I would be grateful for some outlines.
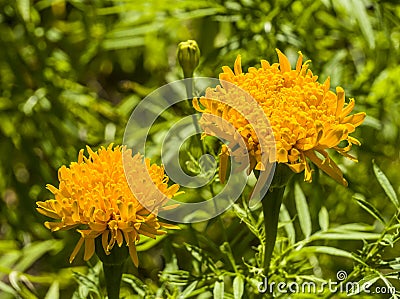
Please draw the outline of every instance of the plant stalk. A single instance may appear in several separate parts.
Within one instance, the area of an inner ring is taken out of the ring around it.
[[[283,196],[285,188],[285,186],[280,187],[271,188],[267,193],[262,200],[262,204],[264,217],[265,235],[264,265],[264,273],[267,278],[269,271],[272,257],[276,241],[278,226],[279,214]]]
[[[106,283],[106,287],[108,296],[108,299],[119,299],[120,290],[120,286],[122,277],[123,264],[112,265],[108,265],[104,263],[103,264],[103,269]]]
[[[267,278],[276,241],[280,209],[286,185],[290,181],[294,174],[285,164],[278,164],[275,170],[275,174],[268,191],[264,196],[262,200],[262,204],[264,217],[265,239],[264,260],[264,273]],[[254,173],[258,179],[260,174],[259,171],[254,170]]]
[[[116,243],[108,256],[103,249],[101,237],[97,237],[95,240],[96,245],[95,247],[96,253],[99,258],[103,264],[103,269],[104,273],[108,299],[119,299],[120,290],[120,286],[122,278],[123,271],[123,267],[126,260],[129,255],[128,247],[123,244],[120,248]]]

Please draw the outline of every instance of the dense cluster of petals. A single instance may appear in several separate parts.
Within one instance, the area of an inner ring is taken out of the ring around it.
[[[259,136],[254,129],[254,125],[248,116],[238,111],[249,111],[254,110],[254,104],[248,101],[242,101],[240,110],[219,99],[229,97],[234,98],[238,92],[228,86],[233,84],[250,95],[262,109],[269,122],[275,141],[275,154],[268,157],[274,157],[275,162],[287,164],[295,173],[305,171],[305,181],[312,181],[312,171],[308,161],[312,162],[341,184],[346,185],[347,183],[337,165],[329,156],[326,150],[333,149],[348,158],[356,160],[349,152],[353,144],[359,145],[360,141],[349,135],[364,121],[365,113],[350,114],[355,106],[354,98],[345,102],[345,92],[341,87],[337,87],[335,92],[331,91],[329,78],[322,84],[317,81],[318,77],[314,75],[308,67],[308,61],[303,64],[303,58],[300,52],[295,69],[291,69],[288,58],[281,52],[277,50],[279,62],[271,65],[266,61],[262,59],[260,68],[250,67],[247,73],[242,72],[240,55],[236,59],[233,70],[227,66],[222,67],[223,71],[219,76],[221,86],[207,89],[205,96],[193,100],[193,104],[196,110],[203,113],[200,123],[207,134],[218,135],[221,131],[216,128],[221,126],[213,121],[210,115],[218,116],[233,125],[245,142],[250,159],[250,169],[263,170],[264,165],[261,156],[264,150],[260,146],[259,138],[268,138],[268,136]]]
[[[52,231],[67,230],[76,227],[81,237],[71,255],[70,262],[74,259],[82,245],[85,244],[84,260],[89,260],[95,252],[95,238],[101,238],[104,251],[108,255],[116,243],[120,248],[125,242],[129,249],[129,253],[134,264],[138,266],[138,259],[135,245],[141,235],[154,238],[158,235],[166,233],[161,228],[178,228],[172,225],[160,222],[157,218],[157,212],[174,207],[166,205],[167,201],[178,193],[179,185],[168,186],[168,178],[164,173],[163,167],[154,164],[150,165],[150,159],[144,159],[139,153],[132,157],[132,151],[121,146],[115,146],[111,145],[107,148],[101,147],[96,153],[89,147],[86,147],[90,157],[85,157],[83,149],[79,153],[78,162],[71,163],[69,167],[63,166],[58,171],[59,184],[58,188],[48,184],[46,188],[54,194],[54,199],[37,202],[37,210],[42,214],[59,221],[56,222],[45,222],[45,226]],[[131,185],[135,185],[135,195],[131,190]]]

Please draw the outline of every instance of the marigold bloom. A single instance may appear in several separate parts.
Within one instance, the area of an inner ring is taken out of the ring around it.
[[[353,144],[360,145],[359,141],[353,137],[349,136],[363,121],[366,116],[363,112],[349,115],[353,109],[355,104],[354,99],[350,99],[348,103],[345,103],[345,91],[340,87],[336,87],[336,93],[330,90],[330,77],[322,84],[317,81],[318,77],[314,75],[308,68],[308,60],[303,64],[303,57],[300,51],[295,70],[292,70],[288,59],[281,51],[277,50],[279,62],[271,65],[266,61],[262,59],[260,68],[249,67],[247,74],[242,72],[240,54],[236,59],[233,72],[228,66],[223,66],[223,72],[219,76],[222,85],[215,88],[208,88],[204,97],[193,100],[193,105],[197,111],[203,112],[200,122],[206,134],[215,135],[219,134],[216,123],[212,124],[209,115],[217,115],[232,124],[244,139],[251,160],[250,171],[254,168],[258,170],[263,170],[260,145],[252,124],[247,117],[225,103],[215,99],[230,97],[235,97],[235,91],[228,85],[233,84],[246,92],[254,98],[268,119],[274,135],[276,150],[274,157],[276,162],[288,165],[294,172],[298,173],[305,170],[305,180],[310,182],[312,178],[312,171],[308,163],[307,158],[334,179],[344,185],[348,185],[342,173],[336,164],[329,156],[325,149],[332,149],[353,160],[357,160],[348,153]],[[244,107],[242,111],[251,111],[252,107]],[[243,101],[242,105],[249,105]]]
[[[138,266],[138,259],[135,244],[139,239],[140,234],[154,238],[158,235],[167,233],[160,228],[177,228],[179,227],[157,221],[157,211],[174,207],[165,206],[166,202],[178,192],[179,185],[175,184],[168,187],[168,178],[164,173],[163,166],[150,165],[150,159],[144,159],[139,153],[132,157],[132,151],[123,146],[115,146],[111,145],[107,148],[102,147],[95,153],[90,147],[86,147],[90,157],[85,157],[83,148],[79,153],[78,162],[71,163],[69,167],[63,166],[58,170],[59,188],[47,184],[47,189],[54,193],[54,199],[37,202],[37,211],[60,222],[45,222],[45,226],[52,231],[66,230],[80,226],[77,231],[82,235],[71,255],[70,262],[72,262],[82,245],[85,244],[84,260],[89,260],[95,252],[95,238],[101,236],[103,249],[108,255],[116,242],[120,248],[125,241],[134,264]],[[133,181],[138,182],[141,197],[139,201],[132,192],[129,186]]]

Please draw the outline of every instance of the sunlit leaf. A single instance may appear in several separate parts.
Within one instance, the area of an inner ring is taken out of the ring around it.
[[[319,217],[319,224],[322,231],[327,230],[328,230],[329,226],[329,215],[327,209],[323,206],[320,210],[318,215]]]
[[[303,252],[321,253],[330,255],[334,256],[343,257],[351,259],[353,259],[355,258],[350,252],[340,249],[332,247],[326,246],[309,246],[302,249]]]
[[[296,183],[295,185],[295,189],[294,193],[295,197],[296,207],[301,228],[305,237],[308,238],[311,234],[312,228],[311,219],[310,215],[307,201],[303,192],[300,186]]]
[[[366,10],[366,5],[364,1],[356,0],[350,0],[349,3],[349,7],[350,5],[351,12],[357,20],[359,24],[361,31],[365,37],[368,42],[370,48],[375,48],[375,39],[374,32],[372,28],[371,22]]]
[[[2,292],[10,294],[16,297],[16,298],[18,297],[18,293],[13,288],[2,281],[0,281],[0,289]]]
[[[198,283],[199,282],[195,281],[193,282],[186,288],[180,293],[180,296],[182,299],[187,298],[189,297],[191,293],[195,290]]]
[[[398,198],[394,189],[390,183],[386,176],[380,169],[374,161],[373,163],[373,167],[375,175],[378,180],[380,184],[391,201],[395,206],[396,208],[400,208],[400,204]]]
[[[55,251],[57,252],[63,248],[64,242],[59,240],[49,240],[45,241],[39,241],[28,245],[23,249],[24,253],[22,257],[14,267],[14,271],[24,271],[27,269],[41,257],[46,253],[51,251]]]
[[[378,211],[372,204],[361,198],[355,197],[354,195],[353,199],[366,211],[376,219],[382,223],[383,224],[385,224],[385,221]]]
[[[58,299],[60,294],[59,291],[59,283],[58,281],[54,281],[51,285],[44,299]]]
[[[216,281],[214,285],[213,292],[213,298],[218,299],[223,299],[224,297],[224,282],[222,281]]]
[[[296,234],[295,236],[295,231],[292,219],[291,219],[289,214],[284,204],[281,205],[280,213],[279,218],[280,216],[280,222],[285,224],[283,226],[287,234],[289,240],[289,244],[294,244],[295,242]]]
[[[375,273],[375,274],[368,275],[358,281],[358,288],[355,288],[351,290],[350,291],[347,295],[350,296],[355,295],[360,293],[364,290],[368,290],[369,291],[371,290],[371,286],[377,281],[380,279],[379,275]]]
[[[233,291],[234,299],[238,299],[242,298],[244,290],[244,281],[242,277],[242,276],[239,275],[235,277],[233,281]]]
[[[376,233],[358,232],[346,231],[340,233],[338,232],[332,232],[327,231],[319,233],[313,235],[311,239],[320,240],[374,240],[378,239],[381,235]]]

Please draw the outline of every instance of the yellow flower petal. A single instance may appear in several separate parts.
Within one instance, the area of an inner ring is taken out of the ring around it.
[[[291,68],[290,63],[287,57],[278,49],[276,49],[276,51],[278,55],[280,67],[281,73],[290,72]]]
[[[306,157],[307,157],[322,170],[332,178],[339,183],[347,187],[347,182],[343,177],[343,175],[339,168],[337,167],[336,163],[327,156],[324,160],[319,159],[316,154],[312,151],[308,151],[304,153]]]
[[[298,163],[294,164],[288,164],[289,168],[296,173],[298,173],[302,172],[305,168],[305,163]]]
[[[82,148],[79,152],[78,157],[78,163],[82,163],[83,161],[84,154],[84,150]]]
[[[49,222],[45,222],[45,224],[46,228],[47,228],[54,232],[57,231],[58,231],[65,227],[65,225],[61,223]],[[37,211],[41,212],[40,210]]]
[[[86,238],[85,241],[85,247],[84,256],[84,260],[87,261],[92,257],[95,251],[95,245],[94,238]]]
[[[57,189],[57,188],[50,184],[47,184],[46,187],[49,191],[55,195],[60,191]]]
[[[364,120],[366,115],[364,112],[361,112],[350,116],[348,116],[343,119],[343,123],[349,123],[356,127],[360,125]]]
[[[138,259],[136,248],[135,244],[130,244],[129,249],[129,253],[132,260],[135,266],[138,267],[139,262]]]
[[[241,62],[241,57],[242,56],[238,55],[235,61],[234,66],[234,71],[235,75],[238,75],[242,73]]]
[[[84,238],[81,237],[78,242],[73,251],[71,254],[69,261],[71,264],[72,262],[75,258],[77,254],[82,246],[84,242]]]
[[[327,147],[328,148],[332,148],[338,145],[340,141],[345,139],[345,135],[346,135],[348,131],[346,127],[339,127],[330,131],[329,131],[327,135],[322,137],[319,143],[320,144]]]
[[[123,243],[123,236],[120,230],[117,231],[116,239],[118,246],[121,247]]]
[[[305,172],[304,181],[308,182],[312,182],[312,174],[313,170],[311,169],[309,165],[305,160],[304,158]]]
[[[298,52],[299,56],[296,64],[296,71],[299,72],[301,71],[302,63],[303,56],[301,52],[301,51]]]
[[[338,118],[339,118],[342,112],[343,107],[345,102],[345,94],[344,89],[338,86],[336,89],[337,97],[337,106],[335,115],[337,119]]]
[[[109,235],[109,230],[105,230],[102,234],[102,246],[104,251],[107,255],[111,252],[108,251]]]
[[[347,105],[341,112],[339,117],[340,119],[341,120],[350,113],[353,109],[355,105],[355,103],[354,99],[350,99],[350,101]]]
[[[284,163],[288,162],[288,153],[286,149],[284,148],[279,148],[277,152],[277,161],[280,163]]]
[[[161,223],[160,221],[160,225],[165,228],[170,229],[180,229],[180,228],[179,226],[167,223]]]
[[[228,166],[229,152],[228,148],[224,143],[221,148],[221,152],[219,155],[220,159],[219,170],[219,178],[221,183],[223,184],[225,183],[227,168]]]
[[[48,208],[47,204],[44,202],[37,202],[37,206],[38,204],[39,208],[37,208],[37,211],[42,214],[48,217],[55,219],[59,219],[61,218],[59,214],[56,213],[58,212],[50,208]]]

